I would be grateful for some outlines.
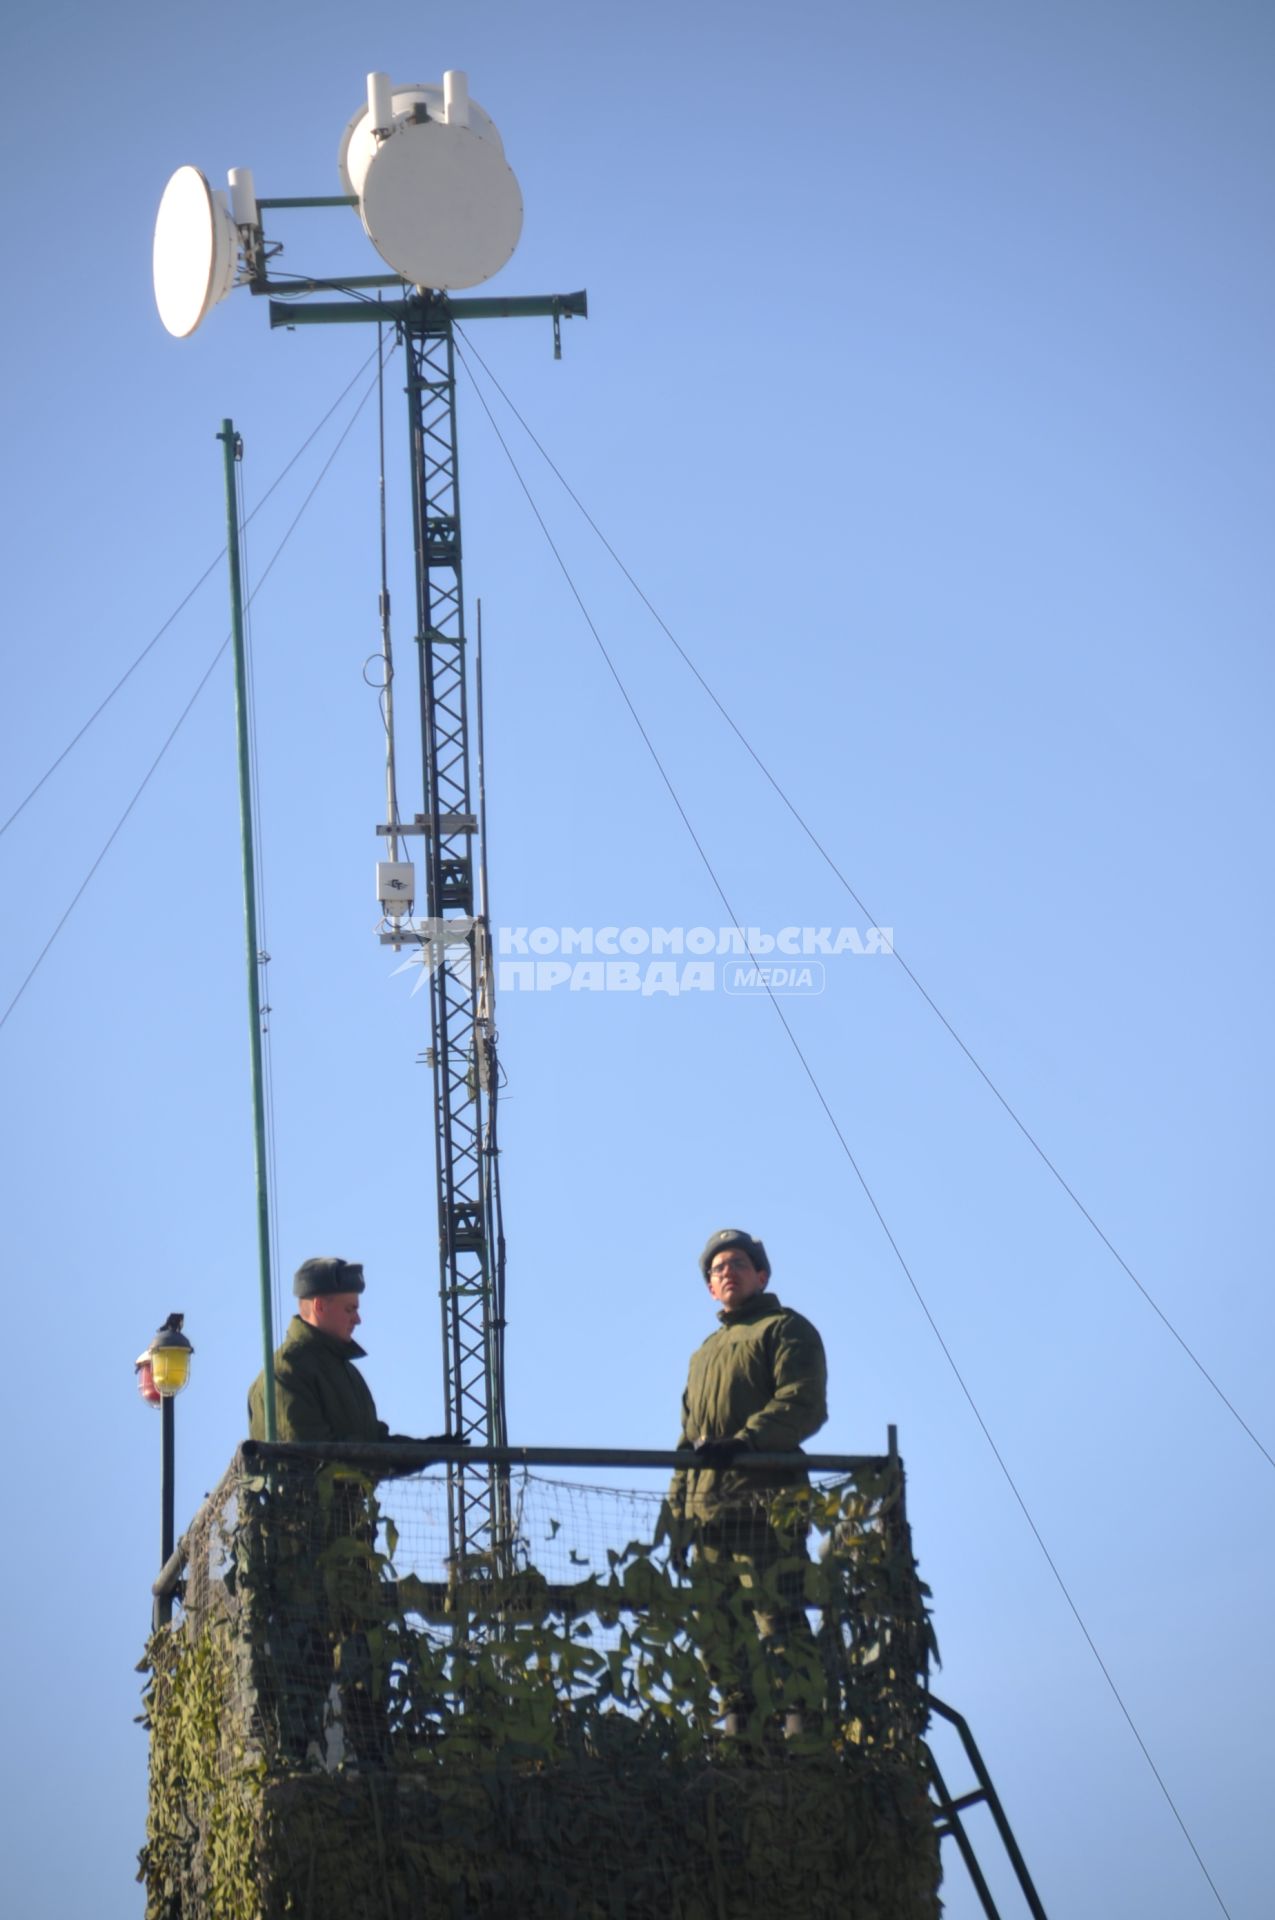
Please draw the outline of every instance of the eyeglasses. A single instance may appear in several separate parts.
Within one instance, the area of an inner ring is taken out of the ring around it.
[[[752,1262],[742,1255],[725,1261],[715,1262],[710,1269],[710,1278],[724,1278],[728,1273],[752,1270]]]

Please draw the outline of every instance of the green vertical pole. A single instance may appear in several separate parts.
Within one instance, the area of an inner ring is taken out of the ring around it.
[[[266,1158],[260,1001],[258,981],[259,955],[256,909],[241,557],[234,468],[243,448],[230,420],[224,420],[218,438],[223,443],[226,491],[227,529],[235,686],[245,928],[246,937],[256,1181],[266,1440],[276,1440],[267,1162]]]

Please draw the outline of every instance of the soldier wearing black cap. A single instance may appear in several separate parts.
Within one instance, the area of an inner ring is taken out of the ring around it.
[[[702,1465],[674,1476],[668,1503],[681,1534],[691,1532],[699,1556],[751,1590],[771,1568],[781,1603],[777,1609],[755,1608],[755,1618],[762,1638],[793,1645],[811,1641],[803,1608],[805,1530],[780,1534],[770,1520],[769,1501],[776,1488],[805,1482],[805,1475],[731,1469],[744,1451],[791,1452],[826,1423],[826,1363],[822,1341],[814,1326],[767,1291],[771,1267],[763,1243],[743,1230],[729,1227],[712,1234],[700,1258],[700,1269],[719,1310],[719,1327],[693,1354],[683,1401],[679,1449],[693,1450]],[[752,1705],[746,1695],[734,1697],[734,1707]]]

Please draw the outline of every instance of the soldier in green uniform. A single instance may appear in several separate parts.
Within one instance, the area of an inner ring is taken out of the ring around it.
[[[372,1394],[354,1362],[366,1356],[353,1334],[361,1319],[358,1302],[365,1289],[362,1266],[336,1257],[308,1258],[296,1272],[293,1289],[298,1301],[297,1313],[274,1357],[276,1436],[280,1441],[383,1441],[390,1438],[387,1426],[378,1418]],[[253,1384],[249,1394],[250,1434],[256,1440],[264,1440],[264,1372]]]
[[[381,1578],[375,1546],[380,1514],[367,1472],[341,1468],[338,1460],[319,1476],[306,1467],[276,1470],[274,1485],[282,1510],[273,1534],[274,1566],[271,1639],[274,1691],[281,1743],[297,1759],[324,1757],[333,1683],[338,1686],[344,1742],[362,1762],[384,1763],[389,1735],[366,1635],[396,1604],[394,1587]],[[333,1256],[306,1259],[293,1278],[298,1310],[273,1358],[277,1440],[331,1442],[374,1442],[396,1439],[377,1415],[372,1393],[355,1363],[365,1353],[354,1337],[365,1282],[361,1265]],[[248,1405],[251,1437],[264,1440],[264,1371],[250,1388]]]
[[[811,1323],[767,1291],[771,1268],[763,1243],[739,1228],[714,1232],[700,1257],[700,1269],[718,1309],[719,1328],[693,1353],[683,1402],[679,1449],[693,1449],[700,1465],[675,1474],[668,1501],[678,1533],[691,1536],[698,1557],[721,1577],[723,1599],[739,1588],[757,1596],[751,1605],[759,1637],[789,1682],[787,1698],[790,1707],[812,1706],[814,1647],[804,1607],[805,1527],[774,1524],[772,1496],[783,1487],[804,1484],[806,1475],[741,1470],[733,1465],[745,1451],[795,1451],[826,1422],[826,1360],[820,1335]],[[728,1727],[754,1706],[746,1674],[752,1660],[748,1648],[736,1647],[732,1663],[741,1679],[727,1689]]]

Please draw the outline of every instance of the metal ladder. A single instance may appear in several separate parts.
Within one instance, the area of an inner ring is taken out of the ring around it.
[[[1048,1920],[977,1745],[963,1716],[931,1694],[927,1700],[931,1711],[955,1726],[979,1784],[977,1788],[953,1799],[932,1753],[927,1749],[927,1768],[935,1803],[935,1825],[941,1839],[950,1834],[954,1838],[988,1920],[1001,1920],[961,1818],[962,1811],[981,1802],[987,1804],[1033,1920]]]

